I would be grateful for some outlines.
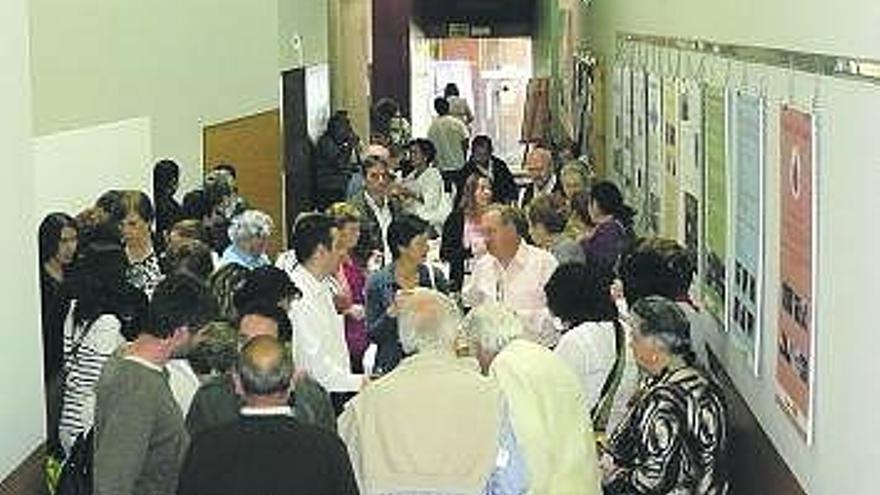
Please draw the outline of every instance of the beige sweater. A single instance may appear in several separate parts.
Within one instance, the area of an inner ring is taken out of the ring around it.
[[[494,467],[497,451],[500,422],[500,398],[498,389],[492,382],[464,365],[451,354],[421,353],[403,360],[395,370],[369,386],[351,401],[339,420],[339,432],[347,445],[362,493],[367,494],[426,491],[448,493],[475,494],[481,493]]]

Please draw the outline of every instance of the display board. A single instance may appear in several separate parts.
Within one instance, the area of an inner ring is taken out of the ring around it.
[[[816,196],[815,129],[813,116],[790,107],[780,109],[780,157],[779,170],[780,218],[779,257],[780,268],[779,281],[778,347],[776,365],[777,398],[784,411],[789,415],[808,444],[812,442],[813,398],[813,386],[815,382],[815,365],[814,361],[816,337],[815,290],[817,233],[816,212]]]
[[[668,78],[663,81],[663,123],[664,145],[664,178],[661,223],[661,235],[666,238],[679,240],[679,226],[681,222],[681,192],[679,166],[679,99],[678,81],[673,78]]]
[[[680,85],[679,108],[679,165],[683,203],[683,219],[678,237],[694,256],[699,256],[700,251],[701,215],[700,206],[702,202],[703,151],[703,123],[702,94],[700,85],[693,79],[683,81]]]
[[[764,167],[765,160],[764,133],[764,100],[751,94],[737,93],[733,102],[735,119],[733,125],[733,167],[735,178],[733,185],[734,216],[732,225],[733,255],[732,280],[730,284],[731,304],[728,308],[728,327],[735,339],[746,352],[755,374],[759,373],[760,344],[763,308],[764,264]]]
[[[656,235],[660,233],[661,227],[661,216],[664,180],[664,155],[662,78],[650,73],[647,77],[647,109],[646,113],[647,125],[647,152],[646,173],[647,177],[646,194],[641,214],[642,220],[642,231],[644,235]]]
[[[705,139],[706,147],[704,201],[704,217],[705,221],[703,263],[703,302],[706,308],[725,329],[726,302],[728,206],[727,139],[727,91],[723,87],[708,85],[703,89],[704,101]]]

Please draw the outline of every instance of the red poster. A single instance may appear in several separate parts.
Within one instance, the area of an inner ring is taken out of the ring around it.
[[[784,106],[781,111],[780,134],[780,226],[780,267],[777,365],[776,369],[777,397],[781,406],[792,419],[808,443],[811,439],[812,403],[812,387],[815,362],[814,353],[815,332],[814,303],[815,209],[814,193],[815,177],[813,116]]]

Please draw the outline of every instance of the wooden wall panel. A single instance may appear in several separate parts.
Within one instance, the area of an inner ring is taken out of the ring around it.
[[[270,244],[270,254],[275,254],[284,249],[286,244],[284,233],[283,194],[284,189],[282,167],[279,111],[276,109],[205,127],[203,131],[203,165],[206,172],[221,163],[230,163],[236,167],[238,178],[237,182],[240,194],[246,199],[250,207],[264,211],[271,216],[275,224],[275,229]]]

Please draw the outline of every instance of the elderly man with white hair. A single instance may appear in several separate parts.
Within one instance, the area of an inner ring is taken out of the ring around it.
[[[231,263],[236,263],[249,269],[255,269],[272,263],[266,253],[269,238],[274,227],[272,218],[264,212],[257,210],[247,210],[233,218],[228,230],[229,237],[232,242],[225,250],[220,260],[221,266]]]
[[[554,494],[579,495],[601,494],[594,436],[589,416],[584,415],[585,399],[577,379],[568,367],[548,349],[524,338],[524,326],[519,316],[511,309],[499,303],[489,302],[473,310],[464,321],[464,329],[476,354],[482,370],[498,384],[506,401],[514,433],[525,459],[529,494],[537,495]]]
[[[455,355],[455,345],[461,314],[454,302],[440,293],[429,289],[416,289],[398,296],[400,341],[408,356],[391,372],[369,385],[349,403],[339,419],[339,433],[347,445],[361,492],[368,495],[466,495],[521,494],[525,488],[525,466],[506,414],[498,387]]]

